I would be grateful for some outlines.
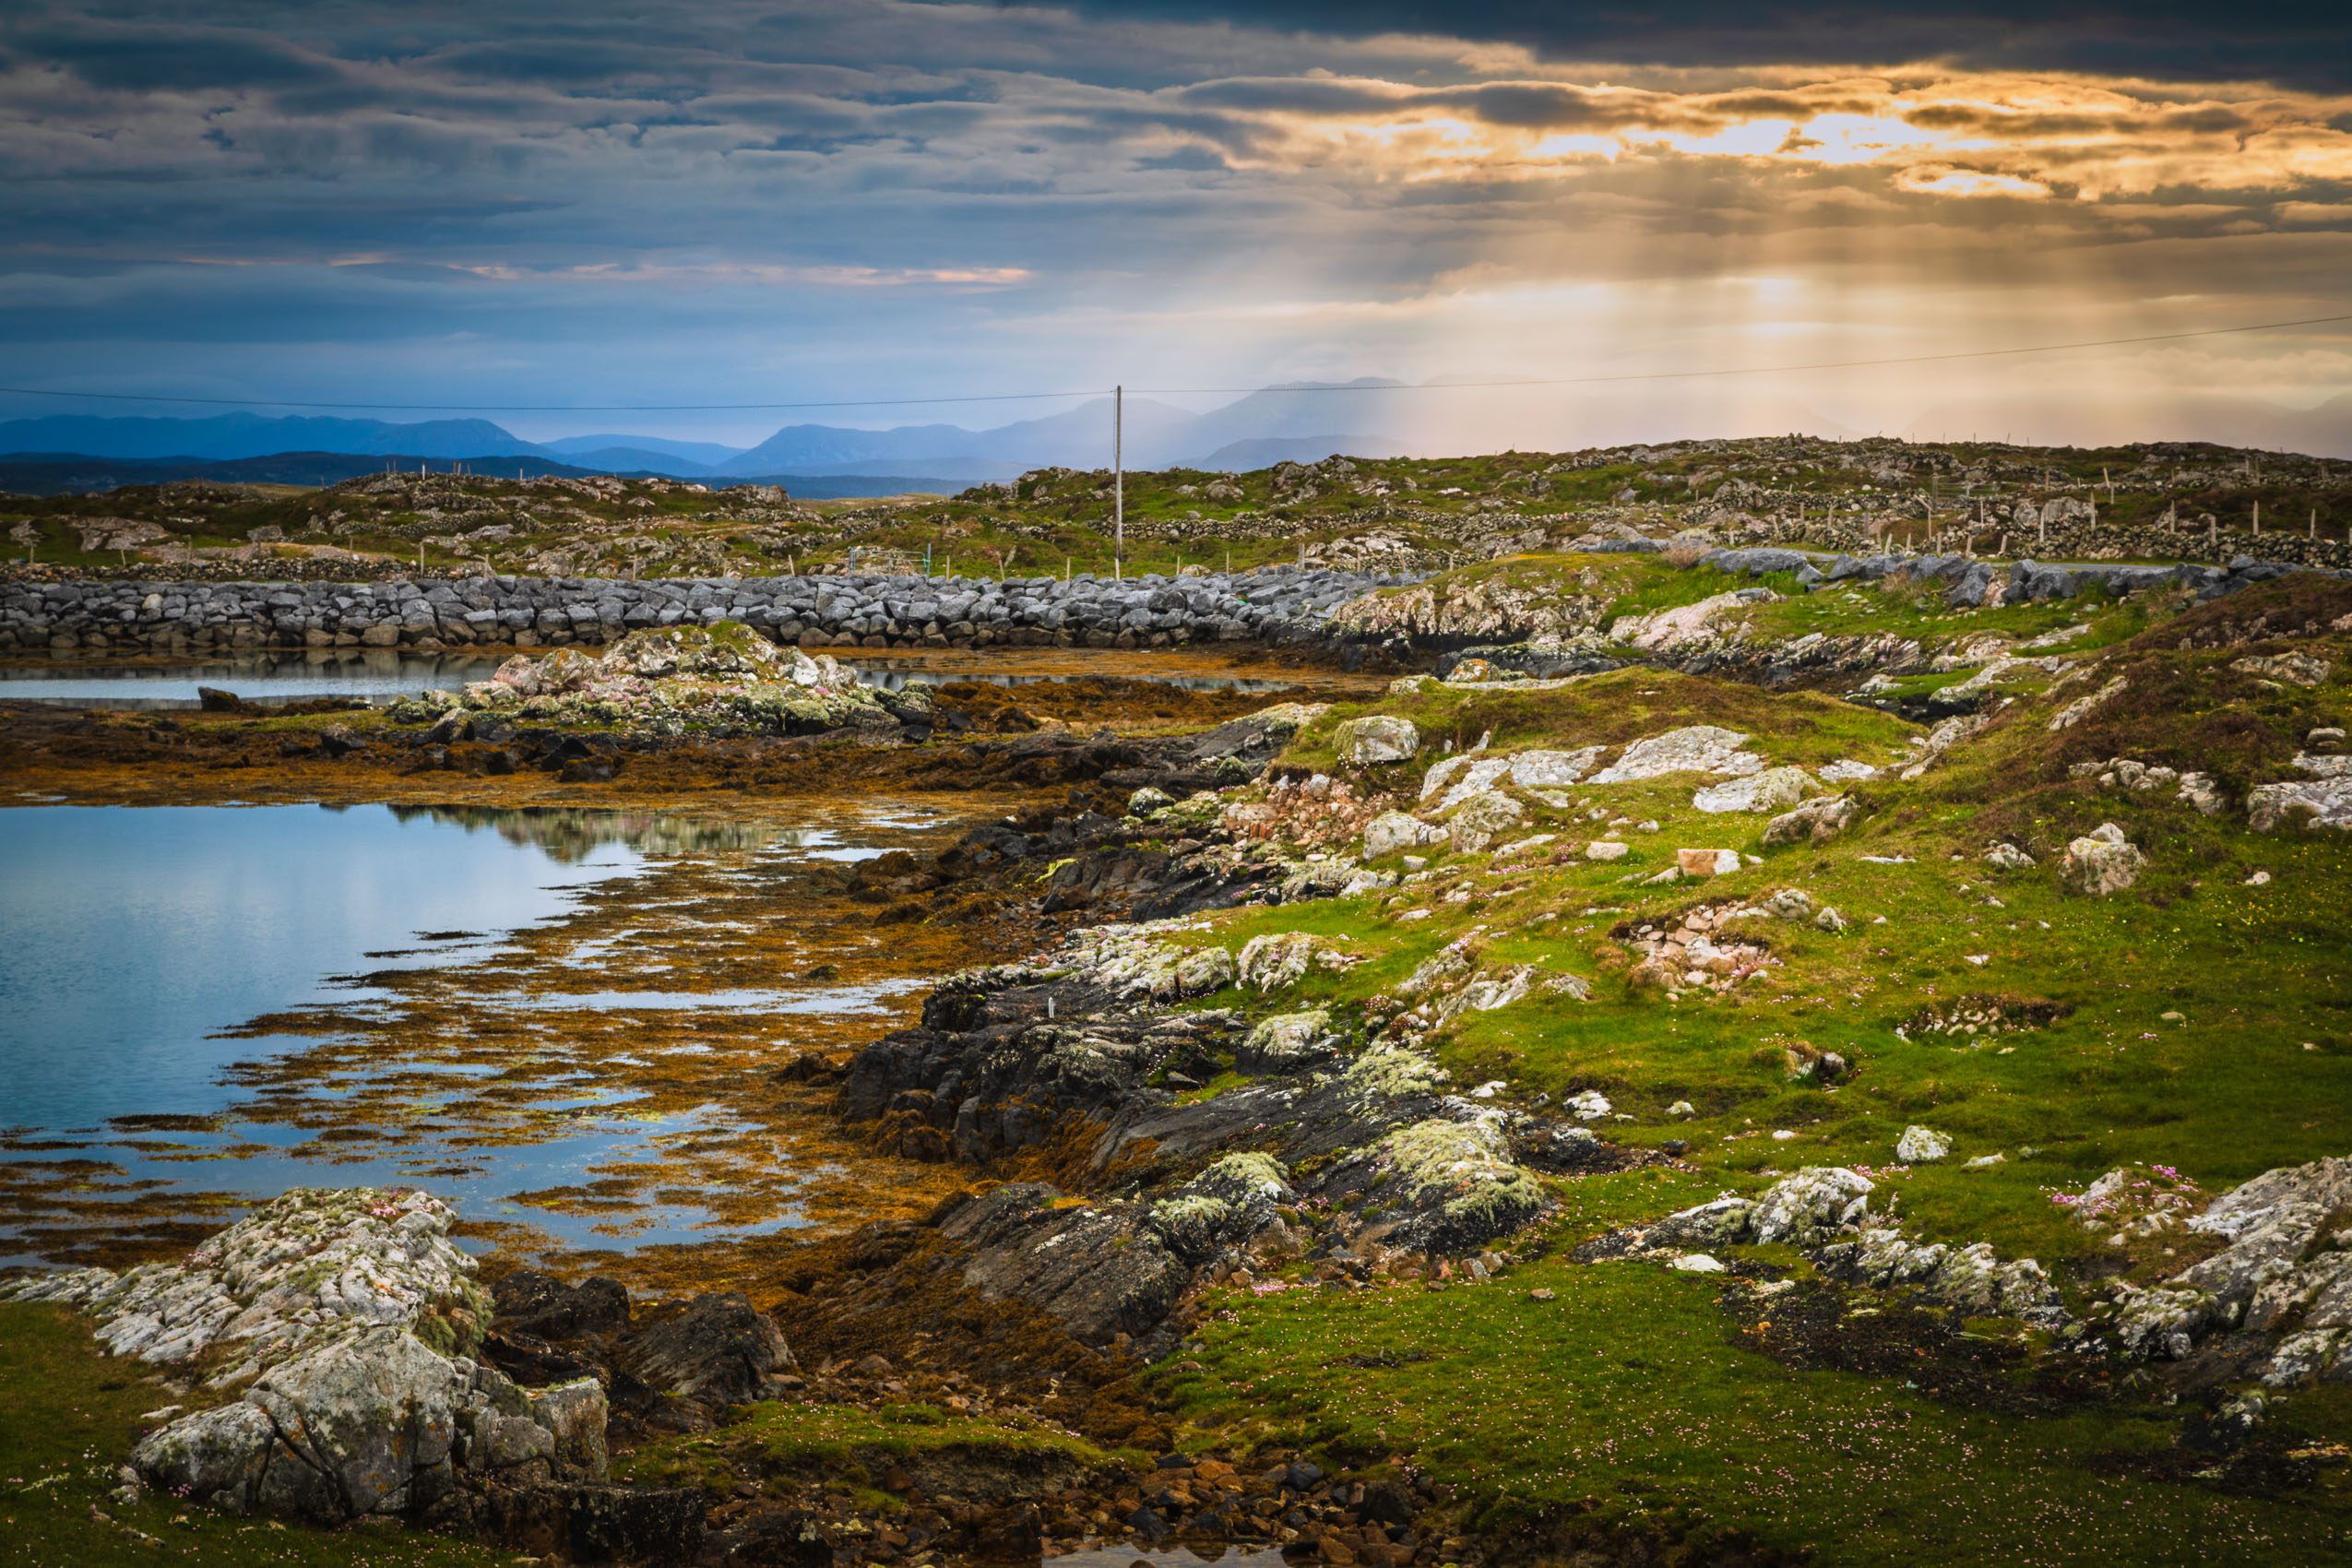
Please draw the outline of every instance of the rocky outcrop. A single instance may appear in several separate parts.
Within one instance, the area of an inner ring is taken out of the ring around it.
[[[608,1389],[597,1375],[575,1375],[527,1389],[479,1355],[491,1313],[469,1257],[448,1241],[451,1208],[421,1192],[296,1190],[260,1208],[174,1265],[152,1265],[118,1276],[93,1269],[33,1279],[13,1289],[16,1299],[77,1304],[94,1317],[99,1338],[120,1352],[203,1376],[202,1387],[231,1397],[170,1420],[140,1438],[129,1459],[141,1483],[236,1514],[260,1513],[326,1526],[387,1518],[451,1528],[581,1558],[669,1562],[691,1555],[700,1538],[702,1510],[688,1496],[607,1483]],[[531,1277],[541,1288],[514,1292],[532,1326],[565,1334],[626,1324],[626,1293]]]
[[[605,1393],[593,1379],[540,1391],[524,1392],[495,1369],[463,1357],[445,1357],[400,1328],[374,1327],[271,1367],[235,1402],[181,1418],[142,1438],[131,1460],[147,1483],[233,1513],[261,1512],[318,1525],[340,1525],[377,1515],[427,1520],[463,1510],[457,1495],[465,1490],[542,1488],[555,1481],[601,1479],[604,1448]]]
[[[1503,576],[1457,577],[1372,592],[1337,607],[1329,617],[1332,632],[1355,640],[1455,647],[1468,642],[1562,641],[1597,629],[1610,602],[1611,590],[1600,577],[1588,572],[1559,585],[1521,583]]]
[[[1859,803],[1848,794],[1817,797],[1769,820],[1762,838],[1767,846],[1825,842],[1851,826],[1860,814]]]
[[[2352,829],[2352,775],[2255,786],[2248,794],[2249,825],[2257,832],[2269,832],[2287,827]]]
[[[519,655],[503,664],[490,680],[470,683],[460,693],[434,692],[399,701],[389,709],[395,722],[431,724],[440,741],[464,740],[485,725],[508,730],[516,723],[600,728],[657,736],[812,733],[855,727],[892,729],[902,723],[928,725],[932,707],[927,687],[910,686],[896,692],[865,684],[856,672],[827,656],[778,647],[736,622],[628,633],[599,658],[564,647],[540,657]]]
[[[8,1292],[16,1299],[72,1304],[94,1318],[96,1336],[109,1350],[157,1365],[203,1367],[216,1387],[247,1382],[263,1368],[378,1327],[396,1328],[447,1351],[478,1348],[489,1315],[489,1302],[474,1281],[474,1261],[447,1240],[454,1211],[442,1201],[420,1191],[294,1189],[199,1245],[182,1263],[147,1265],[120,1274],[94,1267],[21,1281]]]
[[[1641,780],[1676,773],[1695,772],[1720,777],[1742,777],[1764,771],[1764,758],[1743,750],[1748,735],[1715,725],[1693,725],[1638,740],[1626,746],[1617,761],[1591,776],[1586,782],[1598,785]]]
[[[1672,1253],[1728,1245],[1785,1243],[1803,1252],[1830,1277],[1875,1289],[1912,1289],[1967,1314],[2012,1316],[2046,1327],[2062,1327],[2070,1319],[2047,1273],[2032,1259],[2002,1262],[1988,1242],[1961,1247],[1913,1241],[1872,1216],[1869,1206],[1875,1183],[1856,1170],[1835,1167],[1812,1167],[1785,1178],[1753,1199],[1728,1194],[1615,1239],[1610,1250]]]
[[[2223,1250],[2187,1266],[2156,1288],[2119,1288],[2113,1333],[2125,1353],[2142,1359],[2181,1359],[2212,1336],[2236,1331],[2260,1336],[2253,1354],[2256,1372],[2274,1386],[2352,1379],[2352,1245],[2345,1222],[2352,1211],[2352,1158],[2332,1158],[2271,1170],[2226,1193],[2184,1222],[2188,1231],[2223,1240]],[[2125,1170],[2104,1177],[2068,1206],[2103,1224],[2132,1221],[2115,1211],[2137,1184]],[[2168,1213],[2142,1205],[2153,1217],[2169,1220]]]
[[[1277,993],[1313,964],[1353,961],[1311,936],[1261,937],[1223,966],[1182,952],[1165,931],[1091,935],[1029,962],[956,977],[928,1003],[922,1024],[870,1045],[850,1063],[838,1096],[839,1111],[889,1148],[984,1164],[1016,1151],[1049,1151],[1087,1184],[1084,1204],[1037,1182],[996,1189],[942,1218],[941,1232],[958,1245],[968,1288],[1039,1307],[1089,1343],[1121,1334],[1155,1346],[1175,1301],[1199,1278],[1262,1265],[1262,1253],[1294,1250],[1284,1210],[1310,1205],[1357,1248],[1414,1257],[1470,1253],[1519,1228],[1543,1206],[1534,1169],[1606,1169],[1636,1158],[1610,1148],[1582,1128],[1452,1093],[1445,1073],[1420,1052],[1391,1043],[1357,1047],[1319,1010],[1275,1014],[1253,1023],[1221,1010],[1168,1013],[1153,994],[1192,963],[1206,986],[1237,980]],[[1252,1079],[1208,1094],[1197,1091],[1229,1064]]]

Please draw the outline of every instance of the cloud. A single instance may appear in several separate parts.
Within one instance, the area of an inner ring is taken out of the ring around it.
[[[1486,0],[1474,6],[1432,0],[1052,0],[1094,16],[1251,22],[1263,27],[1348,38],[1407,34],[1465,38],[1519,46],[1542,58],[1687,67],[1823,65],[1888,65],[1932,59],[1968,68],[2075,72],[2190,80],[2264,80],[2323,90],[2352,89],[2352,35],[2341,6],[2322,0],[2278,0],[2255,7],[2222,7],[2193,0],[1934,0],[1901,6],[1769,3],[1765,0],[1681,0],[1673,6],[1631,6],[1610,0]]]
[[[2081,58],[2081,14],[2025,24],[1999,46],[1947,25],[1934,49],[1912,22],[1702,4],[1667,24],[1616,8],[1287,6],[1256,12],[1166,5],[1104,9],[866,0],[719,0],[656,14],[617,0],[573,0],[563,10],[490,0],[457,11],[323,0],[232,0],[201,27],[76,13],[61,0],[25,0],[0,18],[0,166],[14,221],[0,235],[0,347],[97,377],[180,376],[291,397],[298,386],[426,398],[477,378],[485,398],[558,399],[588,384],[668,401],[771,393],[881,395],[909,386],[1130,380],[1136,363],[1196,366],[1196,378],[1442,370],[1444,352],[1494,361],[1586,351],[1705,355],[1712,330],[1739,342],[1843,332],[1857,300],[1917,299],[1952,340],[2013,315],[2055,331],[2146,297],[2205,318],[2299,315],[2352,272],[2352,97],[2273,72],[2263,81],[2101,72]],[[1762,270],[1792,280],[1783,295],[1722,286]]]

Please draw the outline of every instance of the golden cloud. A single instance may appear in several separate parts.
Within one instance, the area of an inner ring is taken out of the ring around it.
[[[1585,165],[1699,160],[1764,168],[1878,171],[1895,193],[1967,199],[1999,196],[2123,203],[2163,195],[2312,195],[2352,179],[2352,99],[2249,89],[2244,97],[2215,96],[2214,89],[2083,78],[1916,71],[1699,92],[1535,79],[1429,88],[1368,78],[1236,78],[1182,89],[1181,100],[1243,117],[1255,132],[1251,151],[1228,156],[1269,171],[1313,166],[1384,181],[1573,179]]]

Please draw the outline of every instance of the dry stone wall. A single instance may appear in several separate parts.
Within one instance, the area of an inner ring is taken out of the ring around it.
[[[641,628],[741,620],[776,641],[811,647],[1050,646],[1129,648],[1206,643],[1282,643],[1318,636],[1330,610],[1375,588],[1408,582],[1406,576],[1284,566],[1237,574],[1176,577],[980,580],[964,578],[812,576],[643,581],[506,576],[371,583],[24,582],[0,588],[0,649],[108,652],[164,652],[264,647],[603,645]]]

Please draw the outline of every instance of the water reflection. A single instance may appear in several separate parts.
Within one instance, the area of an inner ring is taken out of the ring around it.
[[[773,823],[681,816],[664,813],[556,807],[498,807],[456,804],[362,807],[388,811],[397,820],[454,824],[470,831],[488,830],[514,846],[536,848],[562,864],[579,864],[604,848],[618,846],[647,855],[758,849],[768,845],[821,849],[839,841],[831,830],[782,827]]]
[[[453,689],[493,674],[499,661],[481,655],[418,652],[382,648],[332,648],[163,663],[46,662],[0,665],[0,700],[35,701],[56,706],[144,710],[191,709],[198,706],[199,687],[229,690],[250,702],[266,705],[329,696],[380,702],[434,688]]]
[[[577,1051],[599,1011],[635,1020],[689,1015],[760,1043],[789,1019],[867,1014],[903,984],[685,990],[742,916],[704,921],[690,946],[660,953],[623,932],[580,943],[552,973],[517,950],[534,941],[564,942],[582,903],[610,883],[692,868],[724,885],[742,873],[857,849],[834,829],[619,812],[461,807],[40,807],[0,809],[0,1262],[23,1260],[130,1203],[147,1234],[172,1225],[172,1206],[202,1194],[267,1195],[302,1184],[417,1183],[461,1199],[469,1219],[519,1223],[572,1246],[613,1246],[752,1233],[798,1222],[790,1165],[749,1173],[786,1199],[746,1206],[739,1194],[665,1178],[665,1168],[726,1144],[775,1151],[775,1141],[712,1096],[675,1088],[658,1105],[636,1081]],[[557,997],[511,988],[583,977],[581,993]],[[659,922],[658,904],[630,901],[622,912]]]
[[[475,654],[419,652],[390,648],[327,648],[163,663],[71,660],[0,664],[0,700],[37,702],[53,706],[154,711],[194,710],[205,686],[228,691],[251,703],[267,706],[326,696],[379,703],[433,689],[453,690],[493,674],[502,659]],[[1019,657],[981,653],[921,659],[872,656],[845,660],[867,683],[885,690],[959,682],[1010,687],[1106,678],[1165,685],[1184,691],[1272,693],[1296,689],[1287,679],[1171,670],[1151,655],[1091,659],[1065,654],[1027,669]]]

